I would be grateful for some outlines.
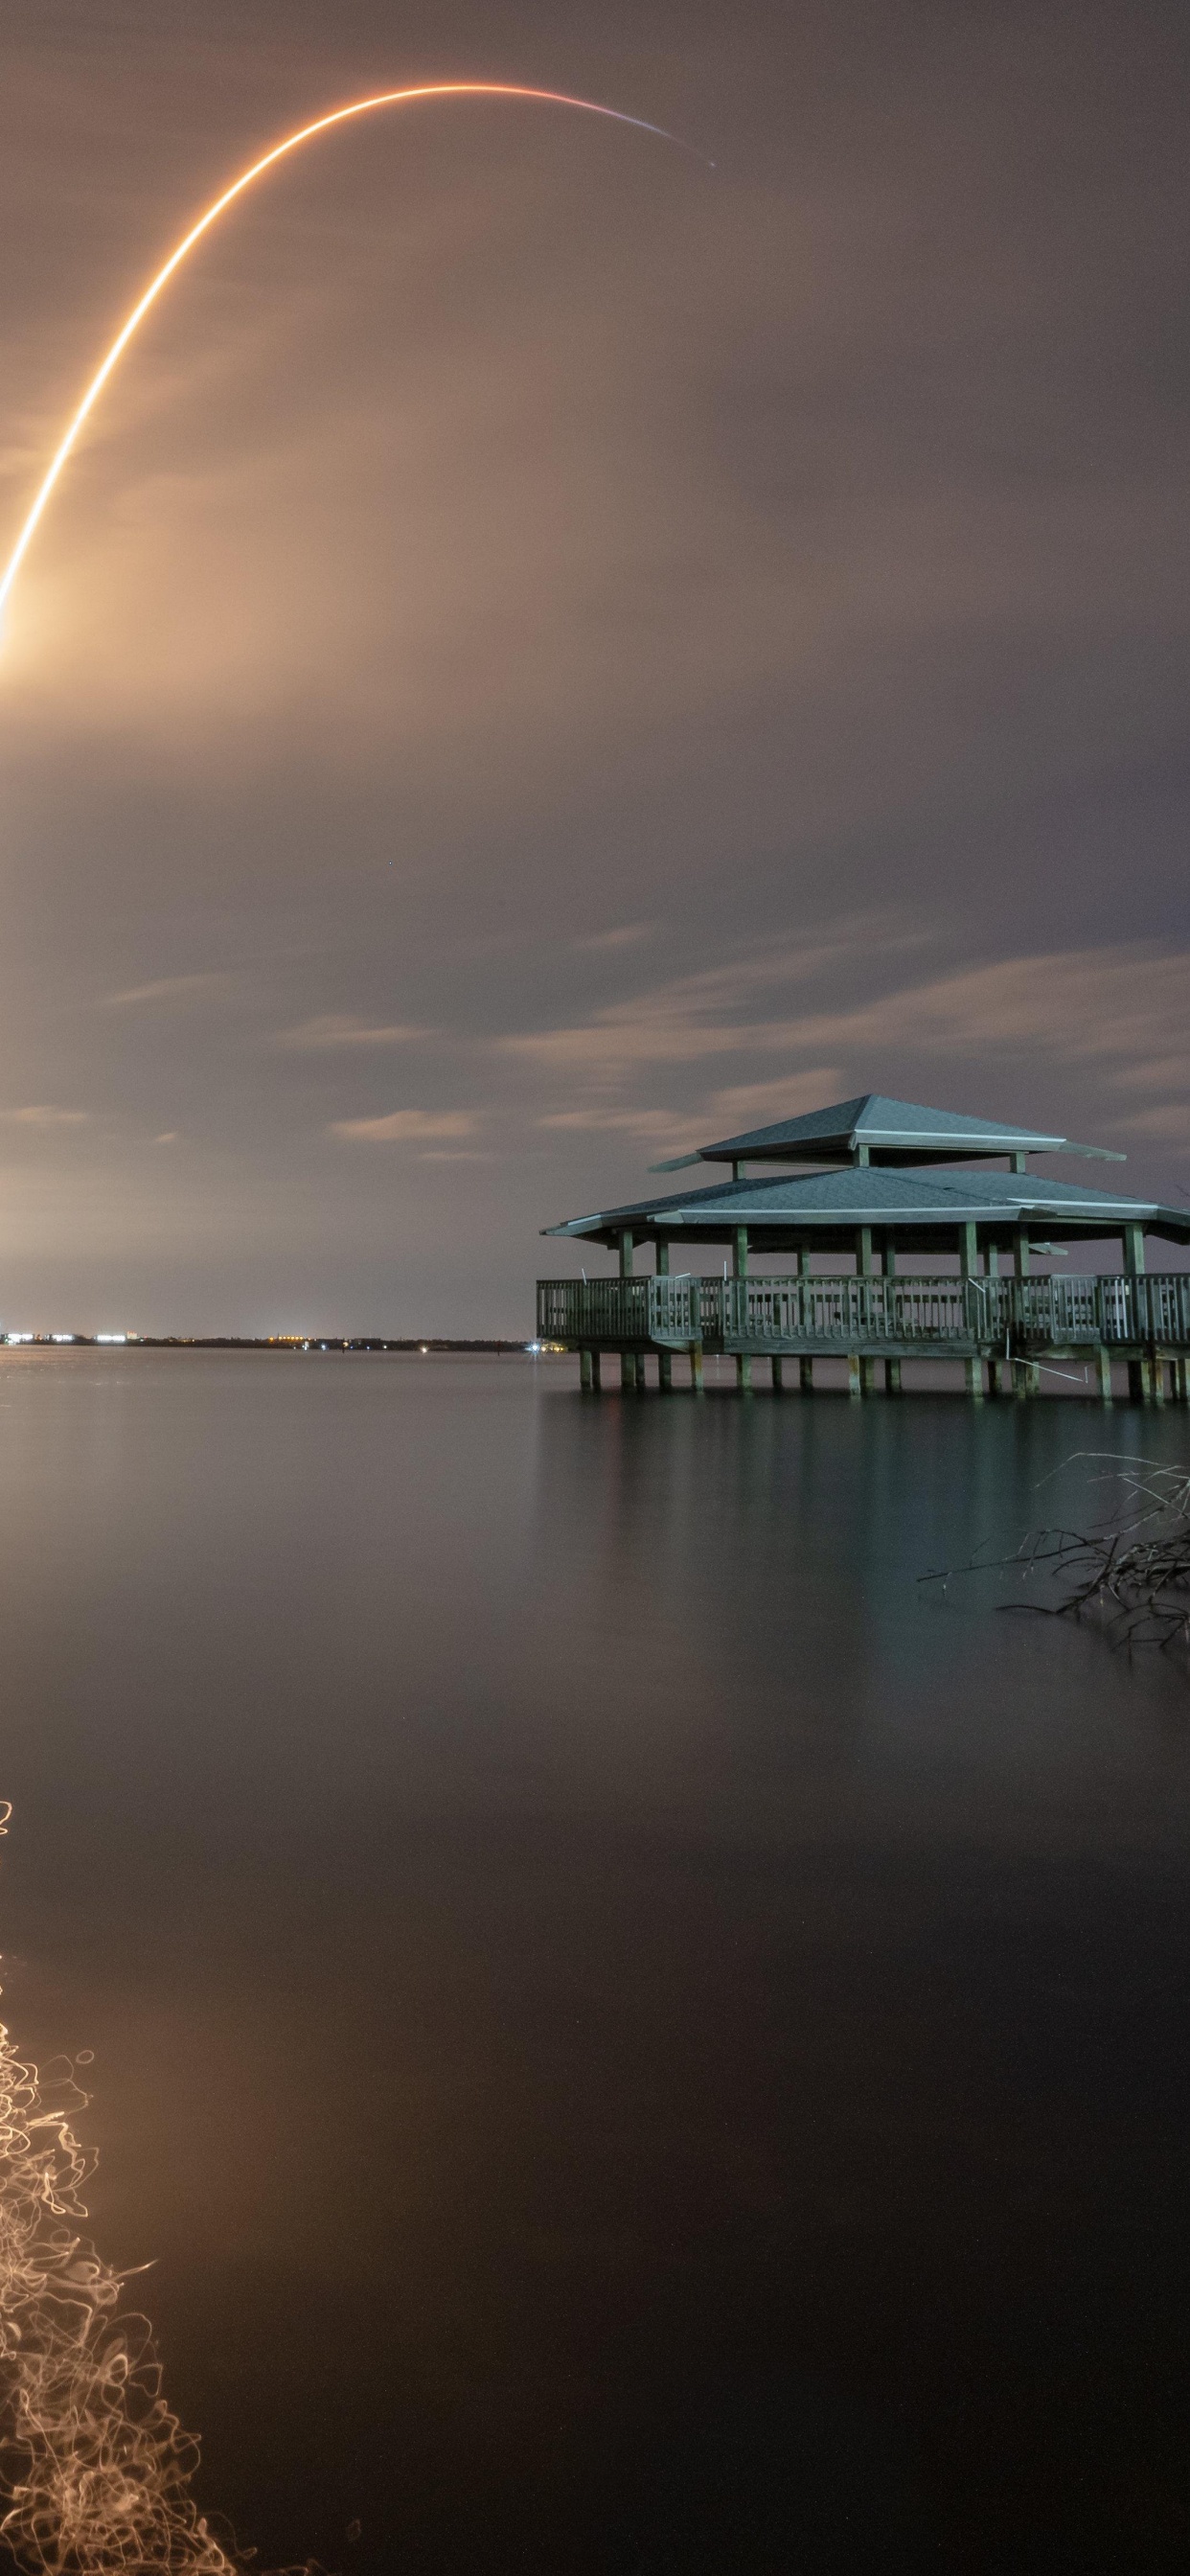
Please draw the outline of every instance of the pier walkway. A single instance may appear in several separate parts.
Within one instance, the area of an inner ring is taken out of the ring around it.
[[[754,1359],[771,1361],[775,1388],[784,1386],[783,1361],[797,1359],[801,1389],[813,1390],[815,1360],[845,1360],[850,1393],[874,1393],[880,1366],[885,1392],[900,1392],[903,1360],[962,1362],[968,1393],[1031,1395],[1045,1363],[1080,1361],[1096,1367],[1096,1390],[1105,1402],[1113,1399],[1112,1363],[1125,1363],[1129,1396],[1139,1402],[1187,1401],[1190,1354],[1190,1273],[1110,1274],[1059,1277],[808,1275],[715,1278],[686,1273],[537,1282],[537,1336],[580,1353],[584,1385],[597,1384],[603,1355],[620,1358],[622,1383],[644,1386],[644,1359],[656,1356],[659,1386],[670,1386],[675,1353],[689,1360],[691,1384],[700,1384],[704,1354],[734,1356],[741,1386],[748,1386]]]

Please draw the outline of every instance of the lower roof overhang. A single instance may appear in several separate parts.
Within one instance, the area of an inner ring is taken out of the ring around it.
[[[937,1218],[907,1212],[901,1218],[889,1212],[842,1221],[837,1212],[799,1213],[797,1219],[779,1223],[739,1213],[693,1216],[635,1214],[610,1221],[594,1218],[548,1229],[548,1233],[616,1250],[629,1232],[637,1245],[666,1242],[674,1246],[730,1246],[740,1228],[746,1229],[750,1253],[763,1257],[808,1250],[814,1253],[854,1256],[858,1230],[870,1230],[874,1244],[891,1235],[898,1254],[954,1255],[959,1227],[973,1224],[979,1245],[1008,1250],[1019,1233],[1063,1245],[1119,1240],[1125,1227],[1140,1226],[1145,1235],[1182,1245],[1190,1244],[1190,1215],[1160,1207],[1138,1209],[1133,1202],[1126,1212],[1108,1207],[1078,1217],[1043,1206],[957,1209]]]

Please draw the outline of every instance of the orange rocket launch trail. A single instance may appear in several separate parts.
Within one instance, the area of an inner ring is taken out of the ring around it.
[[[530,86],[478,81],[424,84],[372,95],[328,112],[286,136],[244,171],[208,206],[173,249],[126,318],[92,378],[53,455],[0,578],[0,626],[17,577],[77,441],[135,333],[185,260],[219,219],[264,174],[299,147],[339,125],[375,110],[449,98],[474,97],[530,101],[568,108],[625,123],[680,145],[680,139],[646,120],[585,99]]]

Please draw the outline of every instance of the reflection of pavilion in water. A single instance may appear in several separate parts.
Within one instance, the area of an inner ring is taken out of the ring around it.
[[[969,1396],[1033,1394],[1045,1361],[1092,1360],[1102,1401],[1113,1400],[1113,1362],[1125,1364],[1129,1396],[1138,1402],[1187,1401],[1190,1346],[1190,1274],[1147,1271],[1145,1237],[1190,1244],[1190,1212],[1031,1172],[1030,1158],[1054,1154],[1119,1161],[1125,1157],[1067,1139],[870,1094],[723,1140],[657,1169],[728,1164],[731,1180],[563,1221],[546,1232],[618,1253],[618,1277],[538,1281],[538,1334],[580,1353],[583,1388],[598,1387],[602,1354],[619,1356],[623,1386],[644,1389],[647,1357],[656,1355],[658,1386],[669,1389],[675,1351],[689,1358],[691,1386],[701,1388],[706,1352],[732,1356],[740,1389],[750,1388],[754,1358],[769,1360],[774,1391],[784,1390],[784,1360],[797,1358],[801,1391],[813,1391],[816,1360],[845,1359],[851,1395],[873,1393],[879,1366],[887,1393],[900,1393],[904,1361],[958,1361]],[[1037,1275],[1033,1258],[1112,1240],[1120,1246],[1120,1268],[1111,1272]],[[674,1269],[671,1252],[688,1244],[725,1246],[732,1264],[720,1279]],[[749,1262],[786,1256],[796,1268],[752,1273]],[[653,1244],[653,1274],[635,1274],[636,1250]],[[842,1255],[850,1268],[825,1270]]]

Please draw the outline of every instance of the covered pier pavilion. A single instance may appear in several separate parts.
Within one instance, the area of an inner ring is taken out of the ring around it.
[[[1059,1154],[1115,1162],[1125,1158],[1063,1138],[869,1094],[718,1142],[656,1170],[727,1167],[731,1177],[568,1220],[542,1231],[616,1254],[617,1272],[597,1278],[538,1280],[538,1334],[579,1353],[583,1387],[597,1388],[604,1356],[618,1357],[622,1385],[643,1390],[650,1355],[661,1390],[672,1387],[674,1355],[684,1357],[697,1390],[706,1353],[733,1356],[740,1390],[751,1388],[755,1361],[768,1361],[774,1390],[813,1391],[817,1361],[844,1360],[850,1395],[900,1394],[905,1361],[957,1362],[968,1396],[1030,1397],[1046,1364],[1082,1363],[1104,1403],[1120,1390],[1139,1403],[1187,1402],[1190,1353],[1190,1273],[1147,1266],[1147,1243],[1190,1244],[1190,1211],[1040,1174],[1029,1167],[1034,1158]],[[1033,1259],[1112,1241],[1119,1245],[1118,1270],[1038,1275]],[[722,1276],[704,1275],[692,1265],[703,1247],[725,1251]],[[653,1269],[637,1272],[636,1255],[652,1245]]]

